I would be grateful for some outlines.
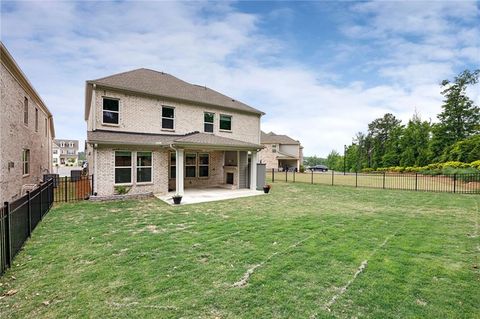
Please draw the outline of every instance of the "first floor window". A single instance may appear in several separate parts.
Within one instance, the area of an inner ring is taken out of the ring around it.
[[[198,157],[198,165],[199,177],[208,177],[209,175],[209,154],[207,153],[200,153]]]
[[[204,115],[204,132],[213,133],[214,131],[214,113],[209,112],[205,112]]]
[[[172,178],[172,179],[176,178],[176,152],[171,152],[170,155],[170,178]]]
[[[103,98],[103,123],[110,124],[119,124],[119,100],[117,99]]]
[[[128,151],[115,151],[115,183],[118,184],[127,183],[131,183],[132,167],[132,153]]]
[[[196,168],[197,164],[196,160],[197,158],[197,154],[195,153],[187,153],[185,156],[185,177],[196,177]]]
[[[222,130],[231,131],[232,127],[232,117],[228,115],[222,115],[224,114],[220,115],[220,129]]]
[[[151,182],[152,180],[152,152],[137,152],[137,164],[136,168],[137,174],[137,182],[141,183],[144,182]]]
[[[23,167],[23,175],[27,175],[29,174],[29,170],[30,164],[29,166],[30,158],[30,150],[28,149],[23,149],[22,157]]]
[[[174,114],[175,109],[172,107],[162,106],[162,129],[174,129],[174,118],[175,118]]]

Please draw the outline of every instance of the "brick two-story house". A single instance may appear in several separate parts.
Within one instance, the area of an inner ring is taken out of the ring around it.
[[[54,128],[52,115],[41,98],[4,45],[0,41],[1,70],[0,75],[1,85],[0,122],[0,202],[11,201],[20,197],[25,190],[43,180],[43,174],[49,173],[52,168],[52,140],[54,136]]]
[[[245,104],[206,87],[191,84],[165,73],[147,69],[139,69],[86,82],[85,118],[87,125],[86,153],[89,164],[89,173],[94,175],[94,191],[99,196],[111,196],[119,186],[127,186],[131,194],[152,192],[158,194],[164,194],[173,190],[182,195],[185,187],[224,186],[230,188],[256,188],[256,171],[257,153],[262,147],[260,143],[260,118],[264,113]]]
[[[78,140],[60,139],[55,139],[54,142],[53,152],[52,156],[54,165],[58,164],[59,166],[63,166],[67,164],[74,165],[78,165],[78,154],[79,142]]]
[[[282,170],[287,169],[295,169],[300,170],[300,166],[303,162],[303,148],[300,142],[286,135],[280,135],[272,132],[266,133],[262,131],[261,134],[261,143],[265,148],[259,152],[259,160],[266,165],[267,170],[272,169],[278,169]]]

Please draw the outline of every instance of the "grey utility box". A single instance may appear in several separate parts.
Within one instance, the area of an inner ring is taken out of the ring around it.
[[[258,163],[257,166],[257,190],[263,190],[263,188],[266,183],[266,164]]]

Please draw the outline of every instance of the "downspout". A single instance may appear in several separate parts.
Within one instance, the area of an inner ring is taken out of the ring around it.
[[[96,84],[93,84],[92,87],[92,95],[91,108],[91,112],[93,112],[93,123],[92,128],[94,132],[96,129],[97,124],[96,121]]]

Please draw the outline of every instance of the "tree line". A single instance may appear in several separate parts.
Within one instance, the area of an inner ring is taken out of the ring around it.
[[[467,88],[478,83],[480,70],[471,71],[465,70],[455,77],[453,81],[445,80],[441,83],[441,94],[444,96],[441,113],[437,115],[438,123],[433,123],[422,119],[419,114],[414,114],[410,120],[405,124],[393,114],[389,113],[369,123],[367,132],[358,132],[353,139],[351,144],[346,146],[344,151],[345,157],[335,150],[331,151],[327,158],[309,157],[305,158],[305,165],[309,166],[319,164],[323,164],[334,170],[342,171],[344,167],[348,171],[360,171],[366,169],[374,169],[393,167],[422,167],[432,163],[441,163],[449,161],[455,161],[469,163],[480,159],[480,109],[467,95]]]

